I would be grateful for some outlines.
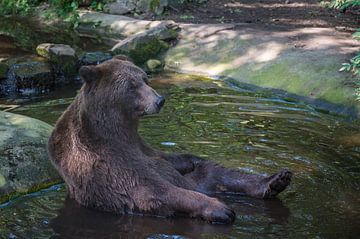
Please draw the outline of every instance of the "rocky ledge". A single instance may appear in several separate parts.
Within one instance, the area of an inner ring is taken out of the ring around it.
[[[47,151],[46,147],[48,138],[53,127],[39,120],[16,114],[0,111],[0,200],[0,204],[14,197],[44,188],[61,181],[59,175],[53,167],[48,159]]]

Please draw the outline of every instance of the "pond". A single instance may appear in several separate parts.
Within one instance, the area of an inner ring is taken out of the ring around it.
[[[288,168],[294,172],[293,182],[288,189],[272,200],[260,200],[238,195],[217,195],[236,211],[237,217],[233,225],[212,225],[200,220],[185,218],[162,218],[143,216],[115,215],[97,212],[82,208],[67,198],[64,185],[56,185],[46,190],[19,198],[0,207],[0,238],[356,238],[360,231],[360,146],[346,144],[348,136],[359,134],[360,130],[357,122],[350,122],[342,117],[323,113],[306,104],[282,97],[268,91],[254,91],[242,86],[234,87],[222,81],[178,74],[163,74],[152,78],[151,85],[167,99],[166,103],[160,114],[142,118],[140,130],[141,134],[153,147],[170,152],[190,152],[215,161],[227,167],[237,168],[250,173],[271,174],[282,168]],[[20,96],[15,99],[8,98],[0,100],[3,108],[15,113],[26,115],[53,124],[72,100],[80,85],[69,85],[46,95],[35,97]]]

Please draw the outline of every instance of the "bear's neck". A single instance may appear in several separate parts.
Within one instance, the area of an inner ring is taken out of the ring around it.
[[[133,144],[139,141],[140,136],[138,133],[138,128],[139,120],[127,116],[117,110],[112,112],[111,110],[102,111],[98,110],[94,112],[80,109],[79,119],[80,127],[78,127],[82,130],[81,134],[92,139],[109,144],[114,143],[122,143]],[[96,113],[98,112],[103,112],[100,114]]]

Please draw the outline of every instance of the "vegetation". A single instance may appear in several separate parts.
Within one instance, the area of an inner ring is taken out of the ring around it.
[[[334,0],[332,1],[331,1],[329,6],[333,8],[344,10],[348,8],[353,7],[360,6],[360,0]]]
[[[40,3],[40,0],[4,0],[0,1],[0,15],[19,14],[24,15],[28,13],[31,7],[36,6]]]
[[[47,18],[52,18],[56,17],[61,18],[68,22],[70,22],[72,26],[76,27],[78,22],[79,17],[76,10],[78,9],[83,0],[0,0],[0,15],[26,15],[30,13],[30,9],[39,5],[47,3],[50,7],[44,13]],[[96,10],[103,10],[105,0],[92,0],[90,4],[90,8]]]
[[[360,50],[357,54],[346,63],[343,63],[341,69],[340,67],[340,71],[347,71],[351,72],[357,77],[359,81],[359,86],[360,84]],[[360,5],[360,0],[332,0],[329,6],[333,8],[339,9],[344,11],[349,8],[354,7],[359,7]],[[359,27],[353,35],[354,38],[360,41],[360,29]],[[360,99],[360,85],[357,91],[357,97],[359,101]]]
[[[360,51],[359,51],[356,56],[351,59],[350,60],[348,63],[343,63],[341,68],[340,71],[350,71],[354,73],[359,79],[360,81]],[[360,40],[360,28],[358,28],[356,32],[353,35],[355,39]]]

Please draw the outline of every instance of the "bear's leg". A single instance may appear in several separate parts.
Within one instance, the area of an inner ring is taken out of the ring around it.
[[[140,186],[134,189],[132,197],[134,199],[135,205],[134,209],[141,213],[168,216],[176,214],[186,214],[192,217],[201,218],[212,223],[230,223],[234,221],[235,217],[235,213],[227,206],[215,198],[210,197],[198,192],[178,187],[171,184],[158,181],[153,181],[146,186]]]
[[[164,154],[160,156],[170,162],[175,168],[178,171],[187,178],[193,181],[197,185],[197,190],[204,193],[227,192],[243,193],[250,196],[260,198],[270,198],[275,196],[286,188],[290,183],[292,175],[290,171],[285,169],[268,177],[255,174],[245,174],[238,170],[228,169],[221,166],[211,161],[189,154]]]
[[[290,184],[291,180],[292,174],[289,170],[285,169],[268,177],[255,174],[245,174],[238,170],[228,169],[209,161],[203,161],[196,164],[194,170],[190,173],[185,175],[185,177],[193,181],[197,186],[197,191],[207,193],[226,192],[243,193],[250,196],[260,198],[270,198],[275,196],[286,188]]]
[[[202,219],[212,223],[219,223],[223,224],[232,223],[235,219],[235,212],[226,205],[215,198],[210,197],[204,194],[194,191],[181,188],[175,186],[170,189],[166,195],[166,201],[171,203],[171,207],[173,208],[175,212],[181,213],[185,213],[191,216],[191,217],[202,218]]]

